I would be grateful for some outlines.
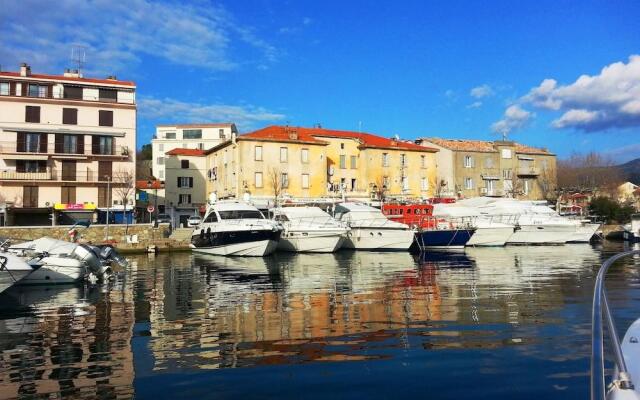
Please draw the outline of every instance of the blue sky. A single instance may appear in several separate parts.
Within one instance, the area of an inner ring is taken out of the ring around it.
[[[329,128],[361,130],[388,136],[397,134],[406,139],[428,136],[493,140],[505,133],[514,140],[549,148],[562,157],[575,152],[600,151],[623,161],[640,156],[640,56],[640,29],[640,1],[441,1],[374,2],[368,1],[235,1],[155,2],[132,0],[125,2],[64,0],[52,2],[26,0],[4,4],[0,12],[0,66],[14,71],[21,60],[30,63],[35,72],[57,73],[70,66],[69,55],[73,43],[87,46],[86,75],[99,76],[115,73],[120,78],[138,82],[139,123],[139,146],[150,140],[156,123],[232,121],[244,132],[272,124],[310,126],[317,123]]]

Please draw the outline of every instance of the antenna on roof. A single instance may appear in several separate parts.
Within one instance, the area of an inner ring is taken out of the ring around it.
[[[77,72],[80,76],[82,72],[81,72],[85,65],[86,61],[86,46],[78,44],[73,44],[71,50],[71,61],[77,69]]]
[[[358,121],[358,132],[361,133],[362,131],[362,121]]]

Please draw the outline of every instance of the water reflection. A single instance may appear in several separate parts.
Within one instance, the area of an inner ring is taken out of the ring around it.
[[[470,248],[463,252],[414,255],[405,253],[345,252],[311,255],[279,254],[264,258],[230,258],[184,253],[138,258],[109,291],[77,287],[13,288],[0,296],[0,398],[27,397],[46,393],[59,397],[131,397],[135,388],[137,397],[183,395],[185,390],[210,393],[211,378],[233,377],[242,381],[217,382],[229,397],[258,389],[249,383],[254,377],[267,376],[271,368],[236,369],[243,367],[286,367],[293,376],[327,365],[322,377],[331,390],[348,390],[349,381],[328,373],[346,367],[351,380],[358,378],[360,387],[372,387],[382,382],[397,394],[411,394],[407,390],[428,377],[441,397],[456,397],[455,383],[463,380],[487,395],[492,384],[491,376],[505,378],[516,375],[530,379],[517,389],[548,396],[561,388],[573,388],[571,394],[582,395],[589,352],[589,308],[595,266],[601,262],[602,252],[589,245],[549,247]],[[638,273],[632,268],[615,270],[610,288],[621,290],[610,297],[617,305],[628,299],[623,290],[625,279]],[[289,379],[287,387],[299,395],[319,377]],[[366,395],[388,397],[372,389]],[[375,378],[366,374],[377,369],[382,373]],[[273,392],[276,398],[284,394],[283,389]],[[264,384],[255,393],[263,394]]]

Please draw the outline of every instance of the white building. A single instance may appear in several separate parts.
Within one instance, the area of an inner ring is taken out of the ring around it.
[[[84,78],[80,73],[67,70],[63,75],[32,74],[29,65],[22,64],[19,72],[0,72],[0,203],[5,205],[6,214],[0,215],[2,224],[17,225],[43,225],[52,223],[50,216],[54,214],[53,223],[72,223],[77,220],[95,220],[99,214],[98,209],[115,205],[122,207],[121,192],[131,184],[129,203],[133,204],[135,176],[136,136],[136,118],[135,83],[110,77],[103,79]]]
[[[205,150],[176,148],[166,153],[165,169],[167,177],[164,187],[164,213],[170,216],[174,227],[186,227],[188,218],[192,216],[202,216],[206,208],[207,164],[207,159]]]

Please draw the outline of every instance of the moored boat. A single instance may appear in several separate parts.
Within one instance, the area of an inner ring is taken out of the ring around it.
[[[0,293],[4,291],[15,284],[20,282],[36,269],[30,265],[24,260],[16,255],[4,252],[0,252]]]
[[[277,248],[279,250],[297,252],[317,252],[322,253],[335,251],[342,247],[350,230],[344,223],[340,223],[336,221],[327,213],[318,207],[313,207],[306,206],[302,207],[284,207],[272,210],[275,220],[281,223],[284,229]]]

